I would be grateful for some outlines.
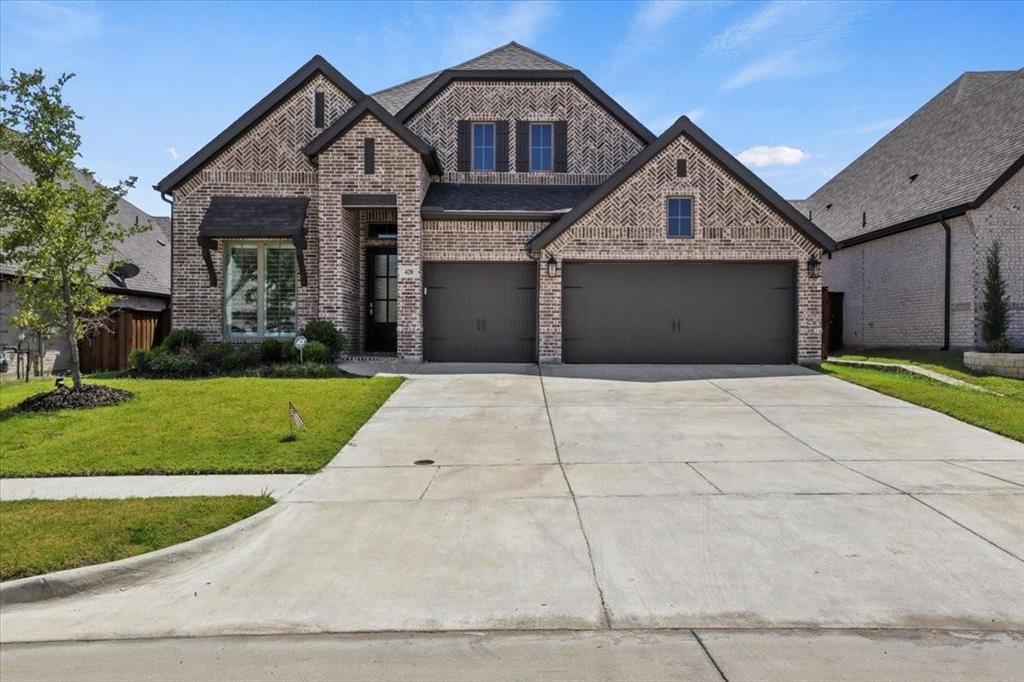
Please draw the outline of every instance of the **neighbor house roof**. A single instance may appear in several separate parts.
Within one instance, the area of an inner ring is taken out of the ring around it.
[[[169,192],[200,168],[218,152],[233,142],[272,111],[298,89],[316,75],[321,74],[330,81],[355,103],[365,98],[365,94],[320,55],[316,55],[301,67],[210,142],[153,187],[160,192]]]
[[[957,215],[980,205],[1024,164],[1024,70],[1012,71],[966,72],[815,192],[801,207],[820,227],[843,246]]]
[[[682,116],[650,145],[641,151],[570,211],[537,233],[527,242],[526,247],[529,251],[537,251],[547,246],[668,146],[673,141],[682,135],[713,159],[736,179],[764,201],[806,237],[829,252],[835,248],[835,242],[752,172],[699,128],[687,116]]]
[[[584,185],[504,184],[476,183],[470,184],[432,183],[423,201],[422,213],[425,218],[442,219],[465,219],[470,218],[491,219],[553,220],[572,209],[589,195],[595,188]]]
[[[572,68],[545,55],[513,41],[455,66],[450,70],[525,70],[568,69]],[[435,79],[442,72],[439,71],[415,78],[372,94],[374,98],[392,114],[396,114]]]
[[[115,259],[125,261],[138,267],[138,274],[124,279],[106,272],[102,266],[96,266],[95,273],[99,286],[111,293],[139,293],[164,296],[170,296],[170,244],[169,229],[165,230],[160,224],[162,220],[149,215],[126,200],[120,199],[112,220],[127,226],[142,225],[149,228],[122,241],[115,248]],[[13,184],[24,185],[34,182],[34,173],[10,153],[3,151],[0,155],[0,180]],[[76,171],[75,179],[78,183],[88,187],[93,186],[93,182],[84,172]],[[8,264],[0,264],[0,275],[17,275],[17,269]]]

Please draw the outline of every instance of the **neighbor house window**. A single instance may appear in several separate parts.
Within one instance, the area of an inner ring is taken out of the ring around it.
[[[551,171],[553,167],[553,127],[551,123],[532,123],[530,127],[530,171]]]
[[[495,171],[495,125],[491,123],[473,123],[472,128],[472,171]]]
[[[693,203],[691,198],[669,198],[667,202],[667,235],[670,237],[693,237]]]
[[[230,337],[290,336],[296,334],[296,257],[294,247],[287,242],[265,242],[261,243],[230,243],[227,248],[227,263],[225,281],[225,311],[227,332]]]

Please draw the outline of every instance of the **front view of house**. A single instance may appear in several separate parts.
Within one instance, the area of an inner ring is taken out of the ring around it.
[[[815,363],[821,356],[821,258],[835,243],[685,117],[657,137],[579,71],[512,42],[460,65],[367,96],[322,58],[315,57],[155,187],[173,199],[172,325],[200,329],[209,339],[241,342],[292,335],[309,319],[331,319],[349,336],[351,351],[437,361],[613,363]]]

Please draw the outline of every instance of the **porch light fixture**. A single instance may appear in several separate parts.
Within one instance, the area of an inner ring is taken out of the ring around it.
[[[556,277],[558,273],[558,262],[554,255],[551,255],[546,263],[548,275],[551,277]]]
[[[812,279],[819,279],[821,276],[821,261],[816,257],[811,255],[806,264],[808,276]]]

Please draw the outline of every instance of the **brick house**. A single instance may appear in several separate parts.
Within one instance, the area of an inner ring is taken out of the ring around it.
[[[331,319],[349,336],[352,354],[377,353],[430,361],[815,363],[821,356],[821,292],[818,265],[833,241],[685,117],[657,137],[578,70],[512,42],[463,64],[367,96],[321,57],[315,57],[155,187],[172,199],[172,324],[201,330],[212,340],[242,341],[293,334],[309,319]]]
[[[1024,347],[1024,171],[1024,71],[966,72],[805,200],[793,203],[836,241],[839,247],[823,263],[824,279],[844,345],[852,347],[892,347],[969,348],[981,345],[980,322],[986,254],[993,241],[1001,242],[1003,276],[1008,286],[1010,312],[1009,341]]]

